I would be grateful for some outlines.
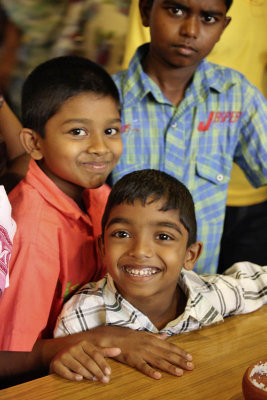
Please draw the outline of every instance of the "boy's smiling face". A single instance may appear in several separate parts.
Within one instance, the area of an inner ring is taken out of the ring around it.
[[[201,250],[198,243],[192,245],[187,248],[188,232],[180,221],[178,210],[161,211],[163,204],[162,200],[150,202],[150,198],[144,207],[140,200],[136,200],[133,205],[125,203],[115,206],[111,211],[105,228],[104,239],[101,243],[101,251],[103,260],[119,291],[130,303],[135,304],[136,300],[144,299],[151,296],[162,296],[162,300],[165,301],[174,294],[182,267],[192,270]]]
[[[230,19],[226,17],[226,6],[224,0],[154,0],[152,7],[150,9],[148,0],[140,0],[140,9],[144,26],[149,26],[151,34],[150,57],[161,63],[166,64],[173,68],[178,67],[197,67],[202,59],[206,57],[219,39],[224,29],[228,24]]]
[[[102,185],[116,164],[122,152],[122,142],[120,134],[120,130],[121,122],[119,109],[112,97],[106,97],[97,95],[89,92],[80,94],[69,99],[62,105],[58,112],[47,121],[45,129],[45,135],[44,139],[37,135],[37,143],[38,151],[34,157],[35,159],[39,160],[39,165],[43,170],[56,184],[61,190],[74,199],[76,190],[82,190],[85,188],[96,188]]]

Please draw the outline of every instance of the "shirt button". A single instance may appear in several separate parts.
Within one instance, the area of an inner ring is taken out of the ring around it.
[[[177,122],[176,122],[172,124],[171,127],[173,128],[177,128]]]
[[[217,181],[221,182],[224,178],[223,174],[218,174],[216,178],[217,180]]]

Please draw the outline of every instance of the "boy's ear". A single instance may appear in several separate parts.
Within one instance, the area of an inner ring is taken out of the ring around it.
[[[231,21],[231,17],[227,16],[226,18],[225,16],[225,22],[224,29],[228,26]]]
[[[222,31],[218,40],[219,41],[221,36],[226,28],[229,24],[231,21],[231,17],[227,16],[228,17],[225,17],[223,30]]]
[[[101,235],[99,235],[97,239],[98,249],[101,256],[102,257],[103,257],[105,252],[104,251],[104,247],[103,236]]]
[[[42,160],[43,156],[41,149],[40,142],[41,141],[40,137],[36,132],[32,130],[27,128],[23,128],[20,134],[20,139],[23,146],[26,151],[33,159],[38,160]]]
[[[151,5],[149,4],[149,0],[139,0],[139,8],[142,21],[142,22],[145,27],[148,27],[149,25],[149,20],[151,8]]]
[[[183,268],[187,270],[192,270],[194,267],[202,252],[203,246],[202,242],[198,241],[189,246],[186,251],[185,259]]]

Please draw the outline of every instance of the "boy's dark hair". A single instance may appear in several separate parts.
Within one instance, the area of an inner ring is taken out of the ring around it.
[[[23,85],[22,94],[22,122],[24,127],[29,128],[35,131],[41,136],[45,137],[45,126],[47,122],[52,116],[56,114],[60,107],[70,98],[85,92],[90,92],[102,96],[108,96],[112,97],[119,107],[120,102],[117,88],[111,77],[103,68],[86,58],[74,56],[64,56],[55,58],[38,65],[30,74]]]
[[[114,185],[110,193],[105,209],[102,220],[102,235],[104,235],[104,230],[108,220],[111,211],[115,206],[125,202],[128,204],[133,204],[136,199],[141,200],[144,207],[148,199],[153,201],[164,200],[164,204],[160,211],[174,210],[172,209],[179,210],[179,217],[181,222],[188,232],[188,239],[187,246],[189,246],[195,242],[196,242],[197,228],[194,204],[192,196],[186,186],[175,178],[162,171],[151,169],[145,169],[143,170],[135,171],[124,176]]]
[[[224,0],[226,5],[226,10],[228,11],[231,6],[233,2],[233,0]],[[147,0],[148,6],[151,8],[153,4],[154,0]]]
[[[233,2],[233,0],[225,0],[226,7],[227,11],[228,11],[231,6]]]

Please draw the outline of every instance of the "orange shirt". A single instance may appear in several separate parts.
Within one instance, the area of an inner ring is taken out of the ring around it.
[[[100,264],[96,248],[96,238],[101,232],[101,218],[110,189],[106,184],[98,189],[84,191],[84,199],[89,214],[84,213],[73,200],[63,193],[42,171],[35,162],[31,160],[28,172],[23,181],[10,193],[9,198],[13,211],[12,216],[17,224],[17,231],[15,235],[10,265],[10,286],[6,289],[0,304],[0,350],[23,351],[30,351],[38,338],[46,338],[53,337],[53,331],[57,316],[61,310],[65,298],[82,284],[99,279],[104,273]]]

